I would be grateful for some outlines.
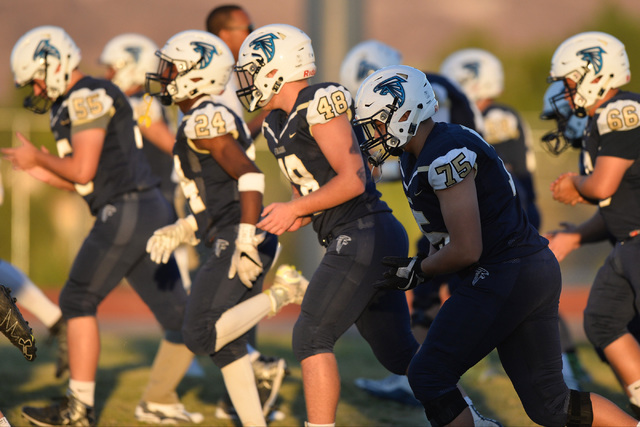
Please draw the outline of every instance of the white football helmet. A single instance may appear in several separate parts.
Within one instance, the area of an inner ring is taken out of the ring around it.
[[[238,76],[240,88],[237,94],[245,108],[250,112],[265,106],[270,100],[274,94],[278,93],[285,83],[310,78],[314,76],[316,72],[315,58],[310,38],[300,29],[286,24],[274,24],[261,27],[252,32],[245,40],[240,48],[237,64],[235,70]]]
[[[586,109],[592,106],[606,95],[610,89],[617,88],[629,82],[630,78],[629,62],[624,44],[616,38],[606,33],[591,31],[577,34],[564,41],[556,50],[551,60],[550,81],[569,79],[576,83],[576,87],[571,89],[569,93],[573,103],[573,108],[578,116],[586,116]]]
[[[407,143],[415,134],[420,123],[433,116],[438,111],[438,103],[431,85],[423,72],[414,68],[403,65],[393,65],[376,71],[364,80],[357,93],[355,102],[356,108],[355,118],[353,124],[362,127],[365,133],[366,141],[360,144],[360,148],[368,157],[369,162],[374,166],[379,166],[391,155],[398,155],[402,152],[398,150]],[[377,151],[371,151],[380,145]]]
[[[457,51],[448,56],[441,65],[440,70],[441,74],[452,79],[459,84],[470,99],[474,102],[484,99],[497,98],[502,92],[504,88],[504,74],[502,65],[499,59],[491,53],[485,50],[474,48],[469,48]]]
[[[188,30],[179,33],[170,38],[161,50],[155,52],[160,59],[157,73],[146,73],[146,90],[150,95],[158,97],[165,106],[172,103],[194,98],[203,94],[218,95],[222,93],[231,75],[234,59],[229,47],[218,37],[206,31],[194,30]]]
[[[110,66],[114,70],[114,74],[111,81],[124,91],[136,86],[142,86],[145,82],[145,76],[147,72],[155,72],[158,68],[158,58],[156,54],[158,47],[153,41],[144,35],[132,33],[125,33],[117,36],[109,41],[105,46],[99,58],[100,63],[106,66]]]
[[[78,67],[81,57],[80,50],[72,39],[62,28],[54,26],[41,26],[33,29],[22,36],[16,43],[11,54],[11,66],[16,86],[21,87],[29,85],[36,78],[44,81],[46,88],[40,95],[36,96],[32,92],[24,101],[24,107],[41,114],[47,112],[54,101],[65,93],[73,70]]]
[[[402,54],[396,49],[377,40],[368,40],[355,45],[346,55],[341,65],[340,74],[340,83],[348,89],[352,94],[356,94],[358,89],[365,78],[377,70],[388,66],[402,64]]]
[[[582,139],[588,118],[586,117],[577,117],[574,113],[567,99],[568,94],[562,81],[555,81],[549,86],[544,95],[543,102],[543,109],[540,116],[541,120],[555,120],[557,125],[556,129],[551,130],[542,136],[543,147],[552,154],[558,155],[565,151],[568,147],[580,148],[582,144]]]

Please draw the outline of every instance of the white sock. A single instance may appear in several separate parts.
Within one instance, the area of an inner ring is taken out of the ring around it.
[[[319,424],[311,423],[307,421],[305,421],[305,427],[335,427],[335,421],[334,423],[324,424]]]
[[[2,277],[2,284],[8,287],[12,290],[12,297],[16,298],[19,306],[23,307],[40,320],[43,324],[49,328],[53,326],[62,316],[60,308],[47,297],[24,273],[8,262],[0,262],[0,277]]]
[[[271,299],[266,293],[261,293],[225,311],[215,325],[216,331],[216,342],[215,351],[218,351],[227,344],[241,336],[248,331],[267,315],[271,310]]]
[[[267,426],[266,421],[263,414],[254,374],[252,366],[248,354],[241,358],[225,366],[221,370],[225,385],[230,398],[243,426]]]
[[[88,406],[92,407],[94,406],[95,386],[95,381],[79,381],[70,379],[69,384],[69,388],[78,400]]]
[[[11,427],[10,423],[9,422],[6,417],[2,417],[1,419],[0,417],[0,427]]]
[[[627,387],[628,390],[630,395],[630,402],[637,406],[638,406],[638,402],[640,402],[640,380],[638,380]]]

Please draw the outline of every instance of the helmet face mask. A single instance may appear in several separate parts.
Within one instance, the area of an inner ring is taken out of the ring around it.
[[[178,75],[177,67],[174,64],[170,58],[164,57],[159,51],[157,55],[160,59],[156,73],[146,73],[146,80],[145,89],[147,93],[158,98],[162,104],[167,106],[172,105],[173,102],[172,95],[177,92],[175,81],[175,79]]]
[[[245,108],[249,111],[254,111],[258,108],[263,107],[270,100],[271,96],[264,96],[255,84],[255,79],[258,74],[264,65],[262,59],[257,59],[257,61],[248,63],[241,67],[235,67],[235,71],[238,78],[240,89],[236,91],[238,97]]]
[[[232,53],[223,41],[211,33],[195,30],[190,30],[176,34],[156,54],[160,59],[156,73],[146,73],[146,91],[151,95],[159,98],[164,105],[169,105],[173,102],[179,102],[205,95],[217,95],[223,92],[231,74],[233,63]]]
[[[556,50],[551,61],[550,82],[564,80],[566,85],[571,89],[571,101],[573,110],[580,116],[586,115],[586,111],[606,96],[610,89],[618,88],[630,81],[629,63],[625,47],[617,38],[605,33],[592,31],[577,34],[564,41]]]
[[[43,79],[36,78],[23,87],[27,91],[29,91],[27,96],[25,96],[23,103],[23,107],[38,114],[43,114],[49,111],[54,102],[47,94],[47,90]],[[39,89],[36,91],[36,86]]]
[[[556,124],[556,128],[544,134],[541,139],[544,147],[548,152],[556,156],[566,151],[569,147],[580,148],[582,143],[582,137],[587,121],[587,117],[579,117],[573,110],[570,104],[572,98],[575,91],[571,91],[570,88],[560,81],[556,81],[551,84],[545,93],[543,100],[543,110],[539,118],[546,120],[554,120]]]
[[[47,112],[53,103],[66,92],[71,76],[72,71],[78,67],[81,58],[80,51],[74,42],[62,28],[53,26],[41,26],[33,29],[22,36],[15,44],[11,54],[11,66],[14,77],[14,81],[17,87],[32,86],[32,92],[24,99],[24,107],[40,114]],[[34,85],[34,79],[42,80],[42,84],[38,83],[40,90],[36,96]]]
[[[387,158],[392,155],[399,156],[402,151],[399,147],[400,141],[388,132],[388,127],[397,108],[398,99],[395,98],[392,105],[388,105],[371,116],[352,122],[357,126],[361,126],[366,138],[365,142],[360,144],[360,148],[363,153],[367,154],[367,158],[370,164],[375,167],[382,165]]]
[[[367,155],[370,163],[375,166],[379,166],[391,155],[397,156],[401,153],[401,149],[416,134],[420,123],[432,117],[438,110],[438,104],[433,90],[424,73],[414,68],[402,65],[395,65],[380,69],[365,79],[358,91],[356,97],[356,117],[352,123],[356,126],[361,126],[367,139],[360,145],[361,150]]]
[[[237,63],[234,69],[237,75],[240,88],[236,93],[244,107],[250,112],[266,106],[274,95],[278,93],[285,83],[311,78],[316,74],[315,58],[310,38],[300,29],[286,24],[273,24],[256,29],[245,40],[240,48]]]

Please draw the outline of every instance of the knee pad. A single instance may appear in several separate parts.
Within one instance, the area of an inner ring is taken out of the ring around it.
[[[435,399],[428,402],[422,402],[425,409],[426,416],[433,427],[438,427],[450,424],[468,405],[457,387],[455,389],[450,391]]]
[[[568,409],[568,417],[566,427],[590,427],[593,422],[593,414],[592,405],[589,392],[581,392],[574,390],[570,390],[570,397]]]

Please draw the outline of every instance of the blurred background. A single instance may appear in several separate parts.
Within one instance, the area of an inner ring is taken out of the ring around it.
[[[550,199],[549,184],[562,172],[577,171],[577,151],[553,157],[541,149],[540,137],[551,125],[538,119],[551,57],[556,47],[566,38],[581,31],[597,30],[610,33],[625,43],[633,72],[636,61],[640,61],[640,0],[538,0],[534,2],[506,0],[396,0],[246,0],[234,2],[248,11],[256,27],[273,23],[287,23],[303,29],[312,38],[318,66],[316,81],[337,80],[340,65],[345,54],[357,42],[375,38],[403,51],[405,64],[428,71],[437,71],[442,60],[453,51],[465,47],[479,47],[491,51],[502,60],[505,72],[505,91],[499,100],[516,108],[530,125],[537,162],[536,182],[543,232],[557,228],[560,221],[580,222],[593,214],[593,208],[587,206],[567,207]],[[39,116],[21,108],[24,93],[14,89],[9,62],[12,46],[25,32],[39,25],[59,25],[68,32],[82,50],[81,70],[91,75],[102,75],[104,71],[97,61],[103,47],[112,37],[125,32],[137,32],[148,36],[160,46],[175,33],[189,29],[204,29],[206,16],[213,7],[233,2],[206,0],[31,0],[5,1],[0,2],[0,88],[0,147],[15,145],[15,130],[27,135],[37,144],[55,151],[55,143],[49,131],[47,116]],[[0,258],[9,260],[29,274],[35,283],[46,289],[58,289],[63,285],[73,258],[93,220],[84,201],[78,196],[47,187],[21,172],[12,171],[9,162],[2,160],[0,166],[4,183],[4,203],[0,209]],[[588,286],[609,249],[607,243],[574,251],[562,264],[565,286]],[[311,229],[282,236],[283,250],[280,262],[295,263],[307,276],[312,273],[322,252]],[[263,140],[258,138],[258,164],[267,175],[266,203],[289,199],[290,192]],[[414,243],[419,234],[399,184],[381,184],[379,188],[407,229]],[[633,78],[625,90],[640,91],[640,81]]]

